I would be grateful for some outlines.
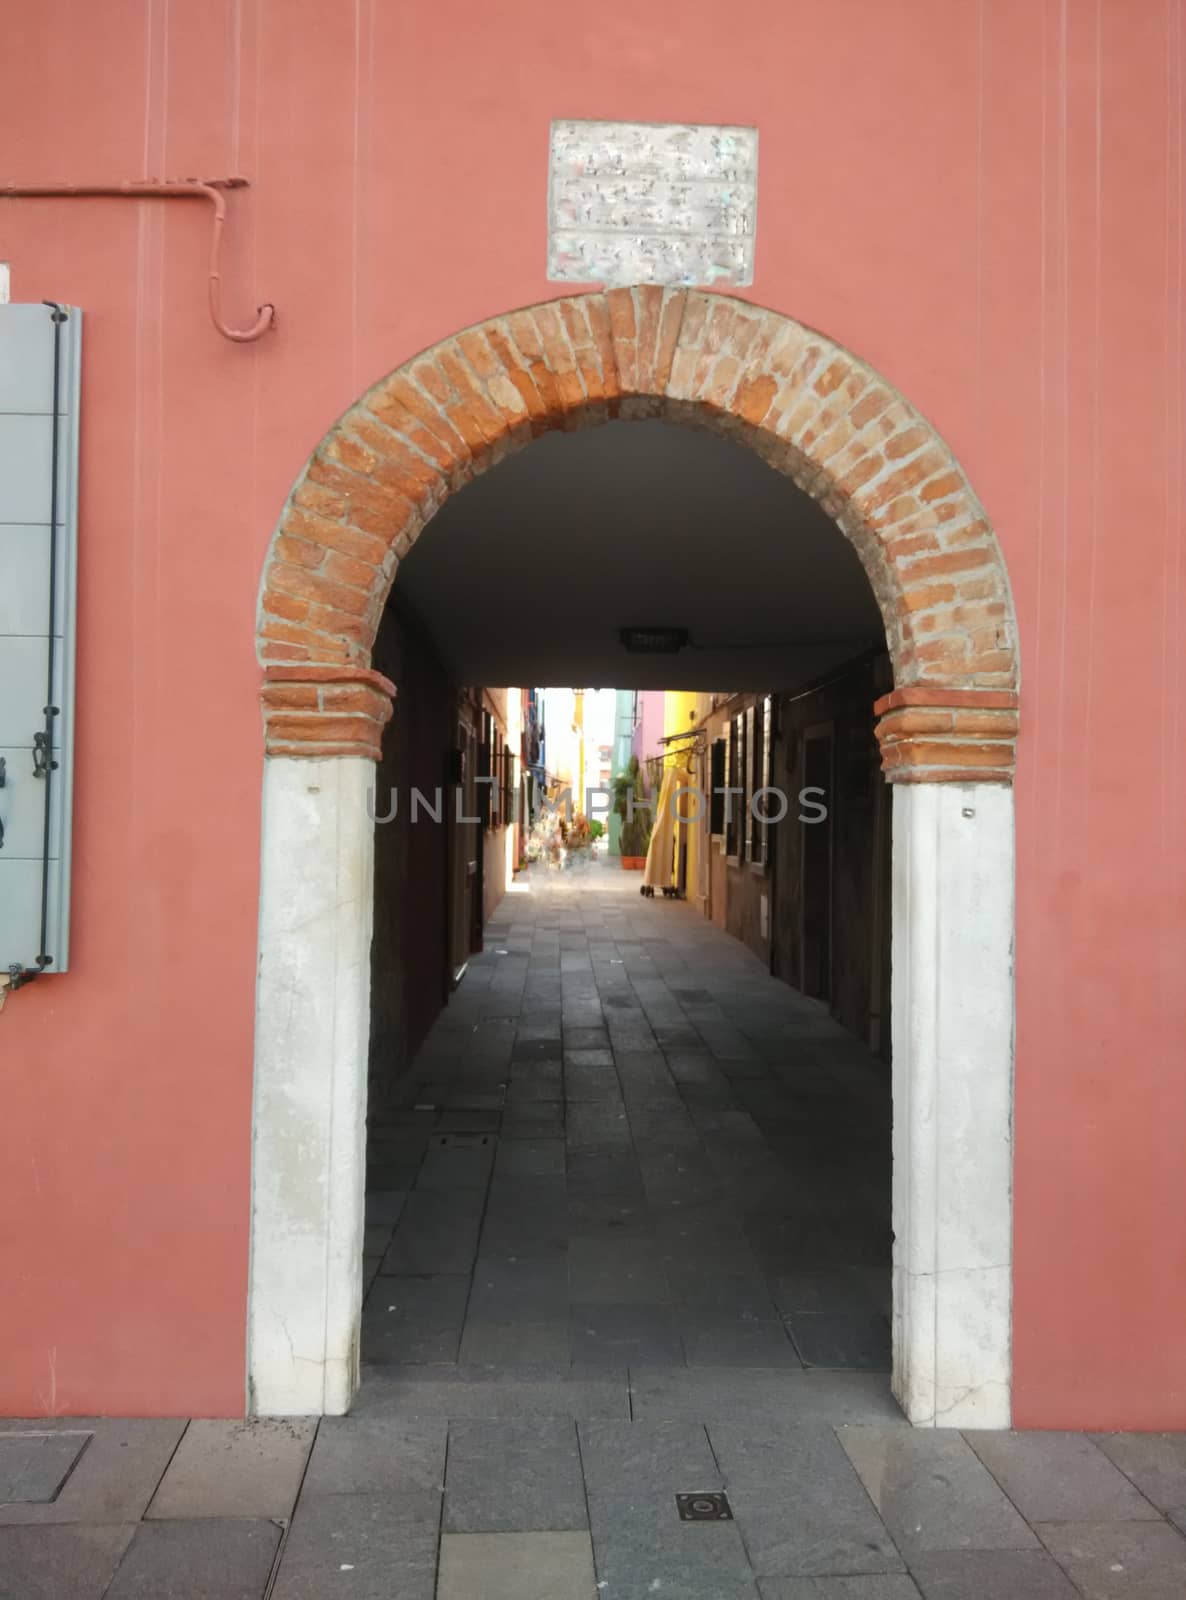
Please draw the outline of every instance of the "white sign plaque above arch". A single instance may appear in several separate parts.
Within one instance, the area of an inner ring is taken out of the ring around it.
[[[641,283],[739,287],[753,282],[757,189],[757,129],[746,127],[558,120],[552,124],[550,141],[548,279],[616,286]]]

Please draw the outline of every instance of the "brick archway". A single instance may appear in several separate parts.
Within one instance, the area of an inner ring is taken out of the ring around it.
[[[994,534],[955,457],[933,428],[883,379],[836,343],[780,314],[711,293],[644,286],[575,296],[495,318],[439,343],[383,379],[336,423],[303,469],[271,544],[261,596],[258,633],[268,754],[290,756],[377,755],[394,689],[369,668],[372,643],[399,563],[447,496],[542,433],[623,419],[655,417],[737,438],[818,500],[856,549],[881,607],[896,687],[878,706],[883,765],[890,781],[1010,781],[1017,724],[1016,636],[1006,574]]]
[[[643,287],[575,296],[500,317],[447,339],[383,379],[330,429],[296,482],[267,555],[257,624],[266,735],[255,1061],[247,1379],[248,1410],[272,1415],[345,1411],[358,1385],[373,853],[368,791],[396,688],[371,667],[371,648],[399,563],[445,498],[544,431],[654,416],[739,439],[819,501],[858,552],[882,609],[896,687],[875,706],[885,774],[893,784],[893,1390],[916,1425],[1008,1426],[1011,1388],[1014,766],[1018,681],[1015,628],[1006,573],[995,537],[956,459],[932,427],[886,382],[837,344],[781,315],[711,293]]]

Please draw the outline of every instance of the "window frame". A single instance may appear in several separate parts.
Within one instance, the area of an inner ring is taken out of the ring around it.
[[[725,795],[723,791],[728,782],[728,741],[726,736],[720,736],[712,740],[709,749],[710,792],[709,799],[709,836],[720,838],[725,835]]]

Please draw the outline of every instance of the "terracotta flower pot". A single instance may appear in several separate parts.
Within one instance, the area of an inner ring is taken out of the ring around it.
[[[624,870],[645,870],[646,857],[634,857],[622,855],[621,859],[621,863]]]

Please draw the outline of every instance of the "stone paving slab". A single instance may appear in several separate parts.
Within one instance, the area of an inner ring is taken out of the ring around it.
[[[799,1369],[801,1362],[781,1320],[760,1318],[756,1315],[704,1307],[682,1307],[677,1316],[683,1342],[687,1366],[742,1366],[769,1369],[784,1368]]]
[[[391,1275],[434,1274],[470,1274],[476,1256],[485,1196],[481,1191],[436,1192],[416,1190],[409,1194],[383,1262],[383,1271]]]
[[[1186,1593],[1186,1537],[1165,1523],[1126,1522],[1111,1524],[1047,1524],[1037,1527],[1042,1540],[1086,1600],[1181,1600]]]
[[[588,1520],[576,1425],[566,1420],[542,1420],[531,1422],[454,1422],[449,1429],[448,1469],[443,1527],[449,1533],[576,1531],[587,1529]]]
[[[516,1319],[500,1319],[471,1313],[466,1319],[458,1360],[465,1365],[495,1365],[509,1369],[547,1366],[560,1375],[570,1366],[572,1355],[568,1323],[565,1316],[533,1322]]]
[[[349,1416],[321,1419],[301,1492],[303,1500],[321,1494],[386,1494],[402,1496],[440,1494],[443,1489],[448,1428],[444,1420],[414,1421]]]
[[[512,1068],[512,1078],[508,1088],[507,1104],[500,1119],[500,1143],[504,1146],[510,1129],[517,1122],[530,1119],[533,1109],[542,1117],[556,1116],[559,1126],[560,1120],[556,1109],[563,1097],[562,1064],[557,1060],[515,1064]],[[563,1138],[563,1128],[560,1124],[560,1132],[551,1136]]]
[[[889,1372],[892,1364],[890,1329],[887,1318],[869,1314],[804,1313],[796,1312],[787,1319],[790,1335],[805,1366],[826,1369],[868,1370]]]
[[[888,1377],[878,1374],[813,1371],[667,1367],[631,1369],[631,1398],[634,1416],[642,1420],[690,1418],[710,1423],[743,1420],[765,1422],[773,1418],[790,1423],[826,1422],[830,1424],[893,1422],[905,1433],[907,1426],[889,1388]]]
[[[612,1305],[626,1303],[649,1305],[669,1301],[671,1296],[665,1271],[664,1253],[656,1242],[645,1238],[612,1239],[583,1237],[571,1240],[568,1251],[569,1290],[573,1303]]]
[[[469,1293],[469,1278],[450,1276],[433,1277],[389,1276],[380,1273],[369,1291],[363,1313],[363,1336],[370,1359],[426,1363],[449,1363],[457,1360]]]
[[[793,1317],[796,1313],[846,1315],[868,1315],[877,1305],[876,1293],[869,1281],[868,1274],[856,1267],[840,1265],[779,1275],[772,1281],[773,1299],[784,1317]]]
[[[102,1600],[117,1566],[136,1529],[135,1525],[114,1523],[49,1527],[27,1526],[0,1527],[0,1600]]]
[[[190,1423],[144,1515],[156,1519],[239,1517],[284,1519],[290,1515],[299,1490],[316,1429],[315,1421],[305,1419],[226,1421],[197,1419]]]
[[[142,1516],[182,1436],[186,1422],[172,1419],[44,1419],[36,1421],[12,1421],[2,1424],[6,1431],[90,1432],[91,1440],[54,1500],[49,1504],[25,1502],[0,1506],[0,1526],[17,1524],[108,1523],[134,1523]]]
[[[966,1440],[1020,1512],[1029,1522],[1158,1520],[1159,1512],[1092,1441],[1081,1434],[1035,1431],[1020,1433],[968,1432]]]
[[[495,1162],[495,1180],[504,1177],[565,1177],[566,1144],[562,1139],[540,1139],[536,1140],[513,1140],[500,1143]]]
[[[52,1502],[91,1438],[87,1430],[38,1432],[23,1430],[7,1432],[0,1431],[0,1504],[21,1502],[45,1503]]]
[[[677,1493],[722,1488],[723,1477],[704,1425],[685,1421],[635,1422],[588,1421],[578,1425],[585,1480],[589,1492],[608,1498],[637,1491],[669,1494],[673,1499]]]
[[[281,1539],[281,1526],[270,1520],[196,1520],[143,1522],[136,1531],[106,1595],[106,1600],[262,1600]]]
[[[372,1190],[366,1196],[366,1225],[371,1226],[386,1225],[393,1228],[400,1218],[406,1203],[408,1190]]]
[[[588,1532],[528,1532],[524,1533],[446,1533],[441,1538],[440,1571],[437,1600],[599,1600]]]
[[[695,1310],[719,1313],[742,1320],[768,1322],[778,1320],[766,1280],[750,1267],[743,1245],[733,1257],[727,1245],[718,1254],[707,1246],[700,1255],[673,1253],[668,1256],[665,1273],[674,1300]],[[778,1359],[772,1365],[787,1365],[780,1342]],[[689,1208],[681,1208],[679,1217],[686,1216]],[[802,1365],[796,1352],[793,1366]],[[783,1343],[791,1343],[784,1330]],[[660,1232],[666,1219],[660,1216]]]
[[[843,1427],[838,1436],[876,1508],[907,1561],[923,1552],[952,1549],[1019,1550],[1036,1547],[1039,1541],[961,1435],[954,1431],[901,1428]]]
[[[408,1496],[385,1494],[302,1496],[282,1554],[277,1580],[269,1600],[326,1600],[339,1595],[350,1600],[435,1600],[440,1494]]]
[[[762,1580],[759,1585],[761,1600],[922,1600],[919,1589],[908,1575],[877,1575],[812,1578],[778,1578]]]
[[[912,1568],[925,1600],[1078,1600],[1078,1591],[1052,1557],[1044,1551],[992,1551],[964,1550],[926,1553],[912,1558]]]
[[[568,1304],[568,1274],[566,1260],[550,1256],[536,1258],[518,1255],[507,1258],[483,1256],[474,1272],[469,1305],[469,1315],[510,1322],[520,1315],[526,1322],[554,1318],[565,1321]]]
[[[673,1308],[662,1304],[656,1305],[629,1302],[624,1304],[573,1304],[571,1310],[570,1335],[573,1360],[619,1367],[641,1362],[654,1363],[680,1362],[684,1353]]]
[[[417,1175],[415,1188],[420,1191],[483,1190],[488,1182],[493,1165],[495,1142],[491,1136],[485,1142],[472,1145],[444,1143],[440,1140],[431,1140]]]
[[[682,1422],[612,1424],[592,1422],[579,1427],[598,1577],[605,1594],[627,1600],[641,1600],[666,1590],[683,1600],[756,1600],[756,1584],[738,1524],[734,1521],[684,1522],[678,1516],[675,1495],[721,1488],[723,1480],[703,1426]]]
[[[355,1415],[391,1417],[440,1417],[462,1419],[514,1420],[522,1417],[629,1418],[630,1394],[626,1370],[616,1371],[575,1367],[564,1370],[524,1368],[512,1373],[498,1366],[464,1366],[436,1369],[394,1365],[365,1370],[361,1393],[355,1407]]]
[[[636,1193],[599,1193],[595,1191],[569,1194],[569,1240],[584,1237],[651,1237],[653,1232],[652,1218],[640,1185]]]
[[[848,1575],[904,1571],[903,1561],[831,1427],[783,1427],[736,1423],[711,1425],[709,1433],[752,1564],[759,1575]]]
[[[364,1228],[364,1256],[382,1255],[389,1246],[394,1224],[385,1222],[368,1222]]]
[[[1089,1437],[1133,1483],[1142,1494],[1163,1512],[1177,1519],[1186,1521],[1186,1433],[1096,1433]]]

